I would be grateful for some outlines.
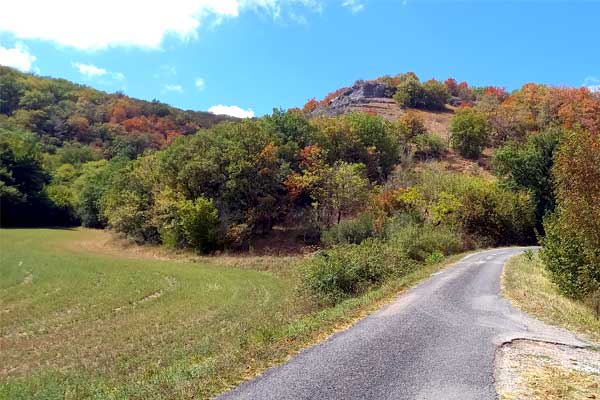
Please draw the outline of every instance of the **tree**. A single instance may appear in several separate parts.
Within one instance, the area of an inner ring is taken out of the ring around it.
[[[434,110],[444,110],[446,103],[450,100],[450,95],[444,84],[438,81],[434,80],[429,80],[423,84],[424,96],[424,108]]]
[[[576,129],[565,134],[556,155],[553,170],[557,201],[557,212],[544,220],[546,235],[543,241],[542,258],[553,280],[566,295],[582,300],[600,291],[600,201],[600,152],[599,135],[582,129]]]
[[[404,107],[421,108],[425,103],[425,96],[426,98],[425,90],[417,78],[409,77],[401,81],[397,88],[394,98],[400,107]]]
[[[3,226],[20,225],[30,225],[52,207],[43,190],[45,185],[50,182],[50,176],[42,167],[40,147],[38,138],[33,133],[22,131],[11,131],[0,128],[0,202],[1,222]],[[47,223],[47,217],[42,220]]]
[[[553,211],[555,207],[554,182],[551,173],[554,162],[554,156],[563,133],[560,129],[551,129],[541,134],[530,136],[525,144],[511,143],[495,151],[492,161],[494,171],[502,180],[505,186],[513,190],[528,190],[532,195],[536,210],[536,225],[539,230],[543,230],[542,222],[545,215]]]
[[[473,109],[460,109],[455,114],[450,122],[451,146],[463,156],[467,158],[478,158],[481,154],[488,141],[490,128],[486,116],[482,113]]]
[[[315,206],[318,211],[321,224],[328,227],[335,223],[339,223],[342,218],[350,215],[363,207],[367,200],[369,192],[370,185],[368,180],[365,176],[365,167],[361,164],[353,164],[341,161],[337,161],[333,167],[323,171],[322,185],[317,187],[313,192],[312,196],[315,201]]]

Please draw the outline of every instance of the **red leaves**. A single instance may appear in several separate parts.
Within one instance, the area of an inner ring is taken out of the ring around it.
[[[483,94],[489,96],[495,97],[496,98],[501,102],[505,100],[510,96],[504,87],[490,86],[489,86],[484,89]]]
[[[319,104],[315,98],[312,98],[306,102],[303,108],[304,112],[309,113],[315,110]]]

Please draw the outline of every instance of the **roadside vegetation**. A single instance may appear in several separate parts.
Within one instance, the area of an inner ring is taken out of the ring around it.
[[[547,271],[539,255],[531,252],[512,258],[506,265],[503,278],[503,286],[504,294],[510,299],[522,310],[551,324],[561,326],[584,335],[600,344],[600,315],[597,315],[591,304],[569,298],[564,295],[559,288],[551,279],[551,273]]]

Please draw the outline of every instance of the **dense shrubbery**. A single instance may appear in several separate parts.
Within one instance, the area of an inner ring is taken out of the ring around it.
[[[577,230],[567,224],[559,213],[546,218],[544,226],[546,235],[542,242],[543,246],[541,257],[552,279],[564,294],[571,297],[581,299],[593,294],[600,289],[600,247],[588,247],[585,240]]]
[[[454,229],[447,226],[435,226],[428,224],[421,224],[409,223],[398,227],[388,232],[388,241],[391,246],[402,250],[413,260],[421,262],[428,260],[432,255],[439,254],[443,256],[454,254],[462,251],[465,247],[462,236]]]
[[[394,276],[401,276],[413,270],[414,263],[402,251],[379,239],[368,239],[357,245],[345,245],[337,246],[331,249],[322,251],[304,264],[304,280],[306,288],[322,302],[329,304],[333,304],[351,296],[360,294]]]
[[[553,183],[552,170],[554,155],[563,132],[558,129],[551,129],[543,133],[529,137],[525,143],[512,142],[496,151],[493,157],[493,164],[495,173],[500,176],[504,184],[511,189],[529,190],[532,194],[536,209],[536,225],[541,232],[543,218],[548,212],[552,212],[555,207],[555,199]]]
[[[477,245],[498,245],[514,243],[534,243],[534,207],[527,193],[508,190],[492,181],[466,175],[441,171],[431,166],[415,176],[413,186],[385,191],[377,194],[372,201],[374,213],[343,222],[323,234],[324,241],[334,246],[313,260],[308,261],[305,273],[305,283],[309,291],[319,299],[329,302],[339,301],[348,296],[358,294],[390,277],[402,276],[420,264],[440,261],[444,256],[457,253]],[[341,243],[359,243],[354,245],[335,246]]]
[[[414,145],[415,155],[421,159],[425,160],[439,158],[443,156],[446,153],[447,149],[446,143],[444,141],[441,137],[426,133],[418,135],[413,139]]]
[[[355,218],[342,221],[323,232],[321,238],[322,243],[327,246],[331,246],[341,244],[357,244],[368,238],[376,236],[378,233],[375,226],[374,216],[369,213],[364,213]]]
[[[435,80],[430,80],[422,84],[414,73],[408,73],[399,76],[396,91],[394,98],[401,107],[406,107],[427,109],[434,110],[443,110],[450,97],[448,90],[444,84]]]

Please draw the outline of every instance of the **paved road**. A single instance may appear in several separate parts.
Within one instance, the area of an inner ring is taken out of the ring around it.
[[[548,326],[519,312],[500,296],[500,277],[503,265],[507,259],[523,250],[516,247],[486,251],[468,256],[450,268],[436,274],[426,281],[397,298],[394,302],[366,318],[347,330],[334,335],[326,341],[302,352],[286,363],[268,370],[260,376],[219,397],[225,399],[424,399],[440,400],[495,399],[493,368],[495,351],[499,345],[516,338],[528,338],[577,345],[585,345],[567,331]]]

